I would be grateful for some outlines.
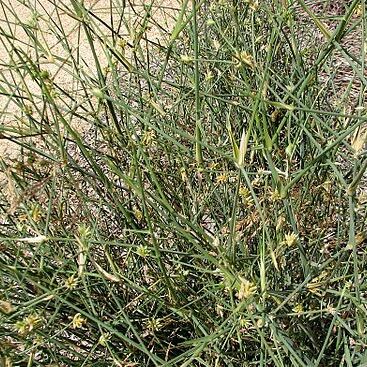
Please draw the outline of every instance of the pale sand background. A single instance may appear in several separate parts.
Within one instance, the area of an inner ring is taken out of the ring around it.
[[[31,59],[35,59],[35,48],[31,33],[26,33],[18,22],[22,22],[32,27],[37,26],[38,30],[32,33],[37,35],[38,49],[44,48],[44,63],[41,68],[49,71],[54,81],[77,98],[79,85],[74,75],[73,65],[70,61],[71,57],[65,50],[66,39],[72,50],[71,54],[78,59],[86,75],[93,77],[96,73],[96,68],[92,52],[81,24],[75,17],[73,8],[70,0],[35,0],[26,2],[34,4],[34,9],[30,9],[19,0],[0,0],[0,27],[1,33],[14,34],[14,42],[12,46],[25,52]],[[147,33],[150,40],[164,44],[169,34],[173,29],[180,5],[180,0],[157,0],[149,2],[142,0],[127,1],[123,17],[130,30],[123,25],[118,33],[131,43],[135,33],[141,25],[141,17],[145,14],[143,5],[153,3],[152,17],[154,21]],[[29,78],[21,78],[9,72],[9,65],[12,61],[9,55],[13,52],[5,36],[0,35],[1,40],[0,47],[0,86],[8,90],[14,89],[6,85],[6,81],[13,85],[17,85],[24,91],[28,91],[42,102],[42,92],[36,83]],[[123,0],[84,0],[84,5],[87,9],[91,9],[103,22],[116,29],[122,17],[121,11]],[[21,118],[22,110],[6,96],[0,95],[0,124],[8,128],[17,124]],[[4,139],[0,139],[0,157],[7,160],[16,158],[19,153],[19,146]],[[102,68],[107,65],[106,58],[99,42],[96,42],[96,49]],[[96,26],[101,28],[100,36],[109,38],[111,35],[101,21],[96,19]],[[56,36],[62,34],[62,31],[65,35],[64,39]],[[78,120],[72,123],[78,125]],[[79,128],[83,128],[81,123]]]

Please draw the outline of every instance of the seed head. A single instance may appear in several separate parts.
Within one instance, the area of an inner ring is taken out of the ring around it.
[[[237,295],[238,299],[240,300],[249,298],[255,294],[257,289],[256,285],[252,282],[248,280],[241,277],[240,280],[241,280],[240,287],[239,291]]]
[[[75,314],[72,320],[72,326],[74,329],[81,328],[85,323],[86,325],[87,320],[86,319],[82,317],[80,313],[76,313],[78,314]]]

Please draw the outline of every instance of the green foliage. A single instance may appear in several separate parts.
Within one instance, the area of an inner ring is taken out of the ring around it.
[[[0,350],[3,366],[355,366],[366,362],[366,250],[365,127],[367,118],[362,107],[350,108],[344,93],[341,103],[335,89],[338,81],[329,70],[335,52],[343,51],[342,38],[362,24],[365,31],[364,2],[352,1],[334,31],[302,1],[301,8],[283,1],[183,1],[181,11],[167,10],[177,21],[168,27],[161,26],[161,41],[149,37],[149,28],[157,25],[154,2],[139,9],[141,18],[132,26],[127,15],[135,7],[122,1],[112,1],[108,12],[116,11],[120,18],[109,25],[101,19],[87,1],[55,2],[53,13],[39,14],[43,1],[0,1],[7,20],[1,23],[1,42],[10,59],[1,61],[0,86],[5,103],[0,137],[18,146],[21,154],[12,159],[1,158],[2,178],[0,252]],[[364,52],[354,54],[342,53],[360,82],[356,105],[363,106],[365,80],[360,71]],[[75,50],[60,19],[64,16],[74,19],[78,46]],[[305,43],[307,32],[316,33],[321,29],[324,38],[320,44]],[[32,11],[31,21],[23,22],[16,9],[23,3]],[[72,77],[73,83],[64,86],[57,76],[62,72]],[[13,23],[20,27],[25,38],[15,41]],[[308,26],[303,26],[296,15],[306,10]],[[92,62],[82,55],[86,47],[93,56]],[[46,34],[54,36],[54,44],[45,44]],[[129,29],[130,36],[123,35],[122,29]],[[327,82],[318,78],[326,73]]]

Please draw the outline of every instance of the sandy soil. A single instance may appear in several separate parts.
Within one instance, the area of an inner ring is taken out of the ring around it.
[[[93,77],[96,73],[96,67],[92,51],[80,22],[75,17],[71,0],[39,0],[26,2],[35,4],[33,9],[23,5],[24,1],[16,0],[0,0],[0,41],[0,87],[6,90],[14,90],[14,86],[18,86],[24,93],[35,96],[42,102],[42,93],[38,85],[29,77],[23,78],[12,71],[10,66],[16,59],[19,64],[19,58],[12,59],[11,55],[15,55],[15,49],[33,60],[37,57],[36,53],[42,48],[44,53],[42,69],[49,71],[56,83],[78,99],[78,85],[70,58],[75,56],[86,75]],[[109,38],[106,25],[116,29],[122,17],[130,29],[122,25],[118,33],[129,41],[139,26],[139,19],[144,13],[143,4],[148,2],[142,0],[128,1],[132,6],[126,8],[122,15],[122,8],[123,0],[84,0],[85,9],[92,9],[94,14],[100,19],[95,18],[95,23],[106,31],[100,36]],[[175,23],[174,19],[180,6],[178,0],[154,0],[153,4],[152,17],[156,23],[148,32],[149,39],[165,43],[165,34],[164,30],[171,31]],[[0,94],[0,133],[2,127],[9,128],[21,120],[22,111],[9,97]],[[5,139],[0,139],[0,158],[15,159],[19,153],[19,147]],[[100,43],[96,43],[96,52],[102,68],[108,64]],[[4,34],[13,34],[12,45],[7,38]],[[21,22],[31,28],[31,32],[26,32],[25,27],[20,25]],[[67,43],[70,47],[71,52],[64,51]],[[72,121],[78,125],[79,121]],[[35,48],[35,42],[39,43]],[[31,37],[36,34],[36,38]]]

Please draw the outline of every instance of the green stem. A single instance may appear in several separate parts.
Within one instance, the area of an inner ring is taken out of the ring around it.
[[[200,118],[200,85],[199,56],[199,45],[198,38],[197,15],[197,7],[196,0],[192,0],[193,10],[193,16],[194,48],[194,59],[195,57],[194,66],[194,70],[195,92],[195,119],[196,123],[195,134],[195,155],[197,164],[199,168],[203,167],[202,141],[202,128]]]

